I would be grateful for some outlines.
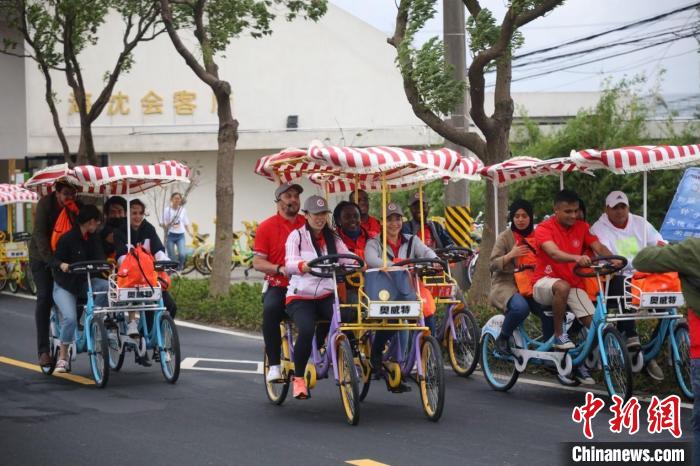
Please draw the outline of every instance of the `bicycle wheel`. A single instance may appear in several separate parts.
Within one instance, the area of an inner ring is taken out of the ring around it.
[[[125,351],[122,347],[118,324],[118,323],[110,318],[109,320],[105,320],[105,327],[107,334],[109,353],[109,357],[110,369],[114,371],[119,371],[123,364],[125,355]]]
[[[53,311],[50,322],[49,333],[49,354],[52,359],[52,364],[45,366],[40,366],[43,373],[47,375],[51,375],[54,372],[59,352],[58,344],[56,345],[57,338],[59,334],[57,323],[58,322],[54,320]]]
[[[477,322],[470,310],[465,308],[453,314],[452,317],[455,327],[455,337],[447,328],[447,350],[450,363],[454,371],[458,376],[467,377],[472,374],[478,364],[479,354],[479,337],[480,330]]]
[[[600,349],[606,353],[608,364],[603,366],[604,374],[604,381],[610,397],[615,394],[626,400],[632,395],[632,374],[630,357],[621,335],[614,327],[608,326],[603,331],[603,347]]]
[[[692,387],[692,383],[690,353],[690,342],[688,325],[685,323],[680,323],[676,325],[673,334],[678,348],[679,360],[672,356],[672,363],[678,384],[685,398],[690,401],[694,401],[694,397]]]
[[[94,381],[98,388],[103,388],[107,384],[109,377],[109,369],[110,371],[109,359],[108,338],[104,323],[101,317],[93,316],[90,327],[90,335],[87,337],[93,339],[93,350],[89,356],[91,369]]]
[[[160,354],[161,369],[164,377],[167,382],[173,384],[178,380],[180,371],[180,365],[181,359],[179,338],[174,321],[168,313],[163,313],[160,320],[161,340],[158,350]]]
[[[32,275],[32,269],[27,265],[24,269],[24,289],[29,291],[32,295],[36,296],[36,284],[34,281],[34,275]]]
[[[12,293],[17,293],[19,286],[17,282],[14,278],[10,277],[8,280],[7,286]]]
[[[285,377],[283,382],[273,383],[275,382],[267,382],[267,375],[269,371],[269,361],[266,354],[264,356],[264,362],[263,379],[266,389],[266,394],[271,403],[277,405],[281,405],[285,400],[289,391],[290,379],[287,374],[283,374]]]
[[[444,405],[445,392],[444,377],[444,368],[440,346],[437,340],[431,336],[424,336],[421,345],[421,356],[418,362],[421,366],[424,375],[419,379],[420,394],[423,410],[428,419],[436,423],[441,417]]]
[[[201,252],[194,256],[193,259],[194,268],[202,275],[207,275],[211,273],[211,268],[208,267],[207,263],[207,259],[211,252]]]
[[[478,252],[474,254],[472,258],[469,262],[467,266],[467,278],[469,282],[470,286],[473,282],[473,278],[475,274],[477,261],[479,256]]]
[[[359,366],[358,368],[362,385],[359,396],[360,401],[363,401],[367,397],[371,382],[371,368],[370,364],[371,346],[371,340],[369,332],[361,337],[359,344],[359,352],[358,356],[359,358]]]
[[[186,258],[184,266],[181,272],[179,272],[183,275],[186,275],[190,273],[195,270],[195,266],[194,262],[193,257],[192,255],[188,255]]]
[[[495,391],[507,391],[515,384],[519,376],[519,373],[516,368],[512,357],[503,356],[497,353],[496,348],[496,339],[492,334],[487,332],[482,336],[481,343],[481,365],[487,382]]]
[[[338,375],[339,390],[347,422],[352,425],[358,425],[360,413],[359,382],[351,347],[347,339],[343,338],[338,342],[337,353]]]

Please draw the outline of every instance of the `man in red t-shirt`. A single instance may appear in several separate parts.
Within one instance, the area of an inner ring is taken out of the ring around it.
[[[600,243],[597,237],[591,234],[589,224],[577,218],[579,207],[579,197],[574,191],[562,190],[556,195],[554,203],[554,215],[547,220],[539,224],[535,231],[535,237],[537,244],[537,262],[533,278],[534,282],[533,295],[535,301],[546,306],[551,305],[553,310],[555,339],[554,347],[561,350],[571,349],[575,347],[567,333],[563,331],[563,323],[567,305],[584,326],[590,326],[595,309],[585,290],[582,278],[575,274],[573,270],[577,264],[584,267],[591,265],[591,258],[582,253],[589,248],[600,256],[612,255],[609,249]]]
[[[297,184],[286,183],[279,186],[275,191],[275,201],[277,208],[277,213],[261,223],[256,230],[254,247],[253,266],[255,270],[265,273],[265,290],[263,296],[263,334],[266,354],[268,359],[269,369],[267,376],[267,382],[279,381],[282,377],[280,366],[281,336],[279,326],[285,316],[285,298],[289,281],[285,269],[285,245],[287,238],[292,231],[304,225],[305,221],[304,217],[298,214],[300,207],[300,195],[304,189]]]
[[[358,201],[355,200],[355,193],[353,190],[349,196],[349,201],[355,203],[359,206],[360,210],[361,227],[373,237],[379,235],[382,230],[381,222],[376,218],[370,215],[369,214],[369,200],[367,192],[363,190],[358,190]]]

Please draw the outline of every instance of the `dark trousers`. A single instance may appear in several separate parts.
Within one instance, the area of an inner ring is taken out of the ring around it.
[[[262,328],[266,354],[268,359],[269,365],[280,365],[281,336],[280,329],[281,322],[286,318],[285,309],[286,287],[278,287],[270,286],[263,296],[263,319]]]
[[[294,346],[295,377],[303,377],[307,363],[311,355],[313,339],[316,332],[316,322],[320,320],[328,321],[332,320],[334,297],[330,296],[322,299],[294,300],[287,305],[286,311],[294,322],[298,332],[298,336]],[[328,325],[320,326],[316,335],[320,342],[324,340],[329,329]]]
[[[35,311],[35,323],[37,334],[37,345],[38,353],[48,353],[50,349],[49,340],[50,315],[53,304],[53,286],[54,282],[52,274],[47,263],[39,260],[30,260],[30,267],[37,290],[37,297]]]

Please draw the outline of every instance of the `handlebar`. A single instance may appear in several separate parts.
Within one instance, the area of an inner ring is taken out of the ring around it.
[[[105,261],[80,261],[69,265],[69,272],[73,274],[79,274],[97,272],[108,272],[112,270],[113,266],[109,262]]]
[[[458,247],[453,245],[445,248],[436,249],[435,252],[441,259],[449,263],[453,263],[465,261],[469,259],[474,253],[471,249],[462,247]]]
[[[415,269],[420,276],[429,275],[435,275],[439,273],[448,273],[449,269],[448,263],[444,260],[439,258],[415,258],[411,259],[407,259],[394,264],[395,266],[404,267],[409,267]]]
[[[168,260],[165,260],[161,261],[155,261],[154,263],[154,267],[156,271],[176,270],[179,265],[180,264],[176,261]]]
[[[363,268],[365,263],[359,256],[352,254],[333,254],[318,257],[306,263],[309,268],[309,273],[314,276],[321,278],[331,278],[351,274]],[[340,263],[338,259],[347,259],[354,260],[355,264]]]
[[[612,255],[610,256],[601,256],[591,259],[591,265],[585,267],[577,264],[573,270],[576,275],[586,278],[591,277],[611,275],[627,267],[628,261],[625,257],[617,255]],[[621,262],[621,266],[616,266],[611,263],[614,259]],[[591,272],[587,272],[586,270],[591,270]],[[598,265],[601,262],[605,263]]]

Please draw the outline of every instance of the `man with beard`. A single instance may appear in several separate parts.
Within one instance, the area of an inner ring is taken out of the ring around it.
[[[53,304],[53,299],[52,295],[54,286],[53,276],[50,267],[53,260],[53,253],[51,242],[53,231],[60,214],[67,204],[75,200],[76,194],[75,188],[59,180],[54,187],[54,192],[41,198],[37,205],[32,236],[29,248],[29,262],[33,277],[37,287],[37,298],[35,312],[35,319],[39,360],[40,365],[45,367],[52,365],[53,359],[49,352],[49,337],[50,315]]]
[[[279,186],[275,191],[275,201],[277,208],[277,213],[260,223],[256,231],[255,238],[253,264],[254,269],[265,274],[265,282],[263,297],[263,334],[266,354],[268,359],[269,369],[267,377],[267,382],[274,382],[282,379],[280,367],[280,360],[281,338],[279,326],[285,316],[285,299],[289,282],[285,266],[285,245],[287,238],[291,232],[305,225],[305,217],[298,214],[300,207],[300,195],[304,189],[297,184],[286,183]]]

